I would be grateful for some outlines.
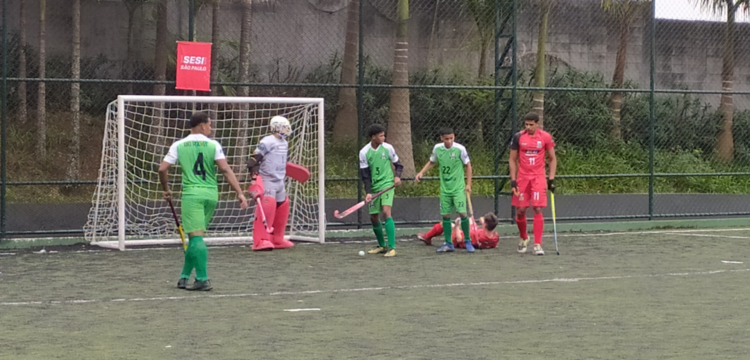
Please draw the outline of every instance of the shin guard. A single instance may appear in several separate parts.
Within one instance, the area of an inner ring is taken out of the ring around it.
[[[260,203],[256,204],[255,219],[253,226],[253,242],[252,249],[256,251],[261,250],[271,250],[275,248],[272,242],[272,235],[267,232],[263,223],[260,211],[259,206],[263,206],[267,221],[269,224],[273,224],[276,207],[275,199],[272,197],[262,197],[262,201]]]
[[[289,198],[287,197],[275,210],[275,216],[272,223],[273,229],[273,233],[271,237],[271,241],[275,249],[282,249],[292,247],[294,243],[284,238],[285,233],[285,229],[287,225],[290,209]]]

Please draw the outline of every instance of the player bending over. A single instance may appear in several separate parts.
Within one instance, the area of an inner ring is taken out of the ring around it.
[[[526,253],[528,240],[526,211],[529,206],[533,207],[534,216],[533,221],[534,243],[533,251],[535,255],[544,255],[542,244],[543,225],[544,221],[542,211],[547,205],[546,188],[553,193],[555,188],[554,181],[557,162],[554,149],[555,144],[550,134],[538,128],[539,118],[538,114],[531,112],[524,116],[525,130],[515,134],[510,145],[511,149],[509,163],[512,193],[512,205],[516,207],[516,221],[521,238],[519,242],[517,252]],[[549,162],[549,181],[545,176],[545,154]]]
[[[467,216],[466,205],[466,195],[471,193],[472,169],[468,154],[464,146],[454,142],[454,131],[448,127],[440,130],[442,143],[436,144],[428,162],[415,177],[415,181],[419,182],[422,176],[435,164],[439,165],[440,188],[440,204],[445,243],[436,251],[440,253],[447,252],[453,252],[455,248],[451,240],[452,234],[450,216],[454,211],[459,214],[466,244],[466,252],[475,252],[469,237],[470,231],[470,222]],[[463,182],[466,173],[466,183]]]
[[[216,175],[216,165],[235,191],[242,210],[248,207],[247,201],[233,172],[227,162],[221,145],[217,141],[207,138],[211,131],[211,121],[205,112],[195,112],[190,119],[191,132],[188,136],[172,144],[158,171],[165,198],[171,198],[172,194],[168,181],[168,174],[170,166],[179,162],[182,172],[181,218],[184,231],[189,234],[189,243],[185,254],[184,265],[177,286],[182,289],[207,291],[212,289],[207,273],[207,248],[203,240],[208,225],[212,217],[218,201],[218,185]],[[195,281],[192,286],[186,287],[193,270],[195,269]]]
[[[400,186],[401,182],[400,178],[403,168],[393,146],[385,142],[385,128],[377,123],[368,127],[368,133],[371,141],[359,151],[359,174],[364,184],[367,195],[365,199],[369,204],[369,210],[372,227],[378,242],[376,247],[368,251],[369,254],[376,254],[385,253],[384,257],[392,257],[396,255],[395,246],[395,225],[391,213],[395,190],[391,189],[382,194],[377,198],[372,200],[373,193],[377,193],[393,185]],[[382,211],[385,222],[385,230],[388,241],[387,248],[383,234],[383,230],[379,215]],[[395,168],[395,173],[391,167],[391,162]]]
[[[498,223],[498,219],[496,215],[490,212],[479,219],[480,229],[472,217],[470,220],[470,237],[472,246],[481,249],[486,249],[495,248],[499,241],[499,234],[494,231]],[[427,232],[418,234],[418,238],[427,245],[431,245],[431,238],[443,234],[443,223],[437,223]],[[452,239],[456,247],[461,248],[465,247],[463,232],[460,228],[460,218],[457,218],[455,223],[451,223],[452,229]]]
[[[288,145],[287,138],[292,132],[289,121],[284,116],[274,116],[270,121],[269,126],[272,134],[262,138],[254,153],[248,161],[247,167],[253,175],[260,174],[252,182],[249,190],[252,196],[262,196],[260,203],[256,205],[255,220],[253,227],[253,241],[252,250],[258,251],[289,248],[295,245],[284,237],[290,210],[289,199],[285,190],[286,164],[287,166]],[[274,231],[270,234],[266,231],[260,211],[261,205],[265,214],[267,222]]]

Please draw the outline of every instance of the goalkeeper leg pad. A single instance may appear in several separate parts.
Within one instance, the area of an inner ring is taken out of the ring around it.
[[[260,203],[256,204],[255,219],[253,226],[253,243],[252,248],[254,251],[269,250],[273,250],[274,246],[271,240],[272,235],[267,232],[262,220],[262,216],[258,207],[262,205],[268,224],[273,227],[274,216],[276,211],[276,205],[274,197],[263,197]]]
[[[285,233],[285,229],[287,225],[290,209],[289,198],[287,197],[275,210],[275,216],[273,220],[273,232],[271,240],[275,249],[282,249],[294,246],[294,243],[284,238]]]

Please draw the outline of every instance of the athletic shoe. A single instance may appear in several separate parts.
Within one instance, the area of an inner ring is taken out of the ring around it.
[[[468,241],[464,241],[465,247],[468,253],[472,253],[475,252],[475,249],[473,245],[470,240]]]
[[[395,249],[391,249],[383,256],[386,257],[394,257],[396,256],[396,252]]]
[[[441,247],[437,249],[438,254],[439,253],[448,252],[453,252],[455,249],[454,245],[451,243],[444,243]]]
[[[209,280],[202,281],[196,280],[191,287],[188,287],[187,290],[196,291],[210,291],[212,288],[211,284]]]
[[[377,246],[372,249],[368,251],[368,254],[378,254],[385,253],[387,252],[387,248],[378,246]]]
[[[544,251],[542,248],[541,244],[534,244],[533,250],[535,255],[544,255]]]
[[[431,238],[427,238],[424,236],[426,233],[427,232],[424,232],[417,234],[417,238],[421,241],[425,243],[425,245],[430,246],[432,245],[431,240]]]
[[[527,250],[527,245],[529,241],[529,239],[522,239],[520,240],[519,241],[517,251],[519,253],[525,253]]]
[[[180,289],[186,289],[189,279],[184,278],[180,278],[178,281],[177,287]]]

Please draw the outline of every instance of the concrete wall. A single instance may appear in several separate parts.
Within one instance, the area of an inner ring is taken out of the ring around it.
[[[298,81],[313,68],[328,61],[334,52],[343,53],[346,19],[346,0],[266,0],[254,2],[253,9],[251,50],[259,81]],[[720,90],[724,27],[722,23],[658,20],[656,37],[656,87]],[[586,71],[601,72],[608,80],[612,76],[619,39],[614,20],[601,9],[599,0],[560,0],[551,13],[547,48],[548,54],[562,64]],[[442,65],[464,69],[471,74],[476,73],[479,61],[476,27],[465,9],[457,7],[460,2],[442,1],[436,15],[434,1],[412,0],[411,18],[409,22],[410,66],[412,70],[425,68],[429,65]],[[84,58],[104,54],[119,67],[125,59],[127,51],[127,12],[121,1],[83,1],[82,47]],[[391,6],[396,2],[391,0],[364,0],[365,53],[379,66],[390,67],[392,63],[395,28]],[[648,88],[650,43],[648,13],[635,23],[629,40],[626,77],[644,88]],[[69,51],[71,13],[66,1],[48,1],[47,48],[50,55],[67,55]],[[147,4],[135,12],[135,57],[147,64],[153,61],[155,26],[153,4]],[[524,68],[532,68],[536,50],[538,8],[532,4],[521,10],[518,27],[520,64]],[[229,0],[223,7],[220,18],[221,54],[228,59],[235,57],[240,28],[241,14],[239,4]],[[750,49],[750,24],[737,24],[735,90],[750,90],[750,65],[746,59]],[[188,17],[181,1],[172,0],[169,9],[170,31],[175,40],[179,34],[187,38]],[[27,5],[27,39],[31,47],[38,47],[38,1],[25,0]],[[196,22],[199,41],[210,41],[211,14],[209,6],[199,10]],[[9,0],[11,32],[18,30],[18,0]],[[300,71],[300,75],[292,80],[288,76],[290,70]],[[430,49],[433,25],[435,25],[435,41]],[[112,69],[111,77],[120,72]]]

